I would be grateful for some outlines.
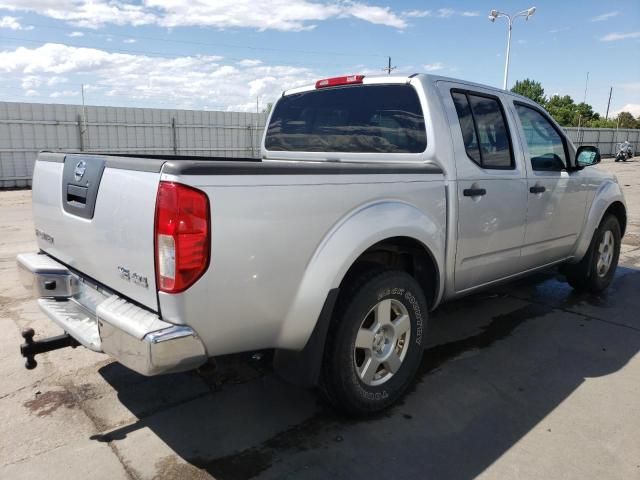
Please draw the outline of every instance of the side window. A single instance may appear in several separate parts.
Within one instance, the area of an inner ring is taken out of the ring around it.
[[[514,169],[514,162],[507,126],[503,111],[497,98],[457,91],[452,91],[452,96],[458,116],[466,151],[471,160],[486,169]]]
[[[463,140],[467,154],[476,164],[481,165],[481,161],[473,118],[471,112],[467,99],[466,94],[458,92],[452,92],[452,96],[458,116],[462,134]]]
[[[524,132],[527,143],[531,165],[533,170],[548,170],[555,171],[566,168],[566,156],[563,138],[547,118],[535,109],[519,104],[515,104],[516,109]]]

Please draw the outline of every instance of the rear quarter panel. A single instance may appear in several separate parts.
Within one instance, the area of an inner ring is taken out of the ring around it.
[[[435,253],[439,263],[443,263],[446,223],[446,213],[443,177],[439,175],[389,175],[226,176],[183,176],[163,175],[163,179],[185,183],[206,191],[210,199],[212,218],[212,253],[210,268],[193,287],[179,295],[159,294],[162,317],[171,322],[187,321],[203,339],[210,355],[215,355],[264,348],[302,349],[312,331],[329,290],[339,285],[343,275],[360,253],[379,240],[398,235],[415,236]]]

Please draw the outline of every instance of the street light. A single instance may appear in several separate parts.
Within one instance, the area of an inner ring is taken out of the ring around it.
[[[536,7],[532,7],[513,15],[509,15],[494,9],[490,12],[488,17],[491,22],[495,22],[497,18],[503,17],[507,18],[508,22],[508,40],[504,76],[503,89],[507,89],[509,63],[510,53],[511,33],[513,21],[518,17],[523,16],[528,22],[528,18],[532,16],[536,12]]]

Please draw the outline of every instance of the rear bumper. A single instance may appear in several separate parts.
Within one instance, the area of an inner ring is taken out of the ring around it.
[[[162,320],[156,315],[81,277],[45,254],[28,253],[18,255],[17,260],[22,283],[37,300],[40,307],[47,316],[81,344],[92,350],[106,353],[127,367],[145,376],[190,370],[204,363],[208,357],[203,344],[195,331],[187,326],[171,324]]]

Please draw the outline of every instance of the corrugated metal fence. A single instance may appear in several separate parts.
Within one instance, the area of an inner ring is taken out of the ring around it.
[[[0,102],[0,187],[20,187],[29,185],[37,152],[44,149],[55,150],[105,151],[118,153],[177,154],[228,157],[258,157],[262,132],[266,121],[266,114],[246,113],[88,106],[84,109],[77,105],[66,105]],[[604,156],[614,155],[617,143],[627,140],[633,144],[636,152],[640,153],[640,129],[620,129],[566,128],[569,138],[577,145],[596,145]]]
[[[64,105],[0,102],[0,187],[20,187],[29,185],[37,152],[41,150],[71,150],[150,154],[174,154],[231,157],[258,157],[262,132],[266,119],[266,114],[248,113],[89,106],[83,108],[77,105]]]
[[[583,128],[571,127],[565,129],[567,135],[576,146],[585,145],[593,145],[598,147],[603,156],[611,156],[616,154],[616,145],[621,142],[628,141],[634,146],[634,151],[640,154],[640,129],[616,129],[594,128]]]

